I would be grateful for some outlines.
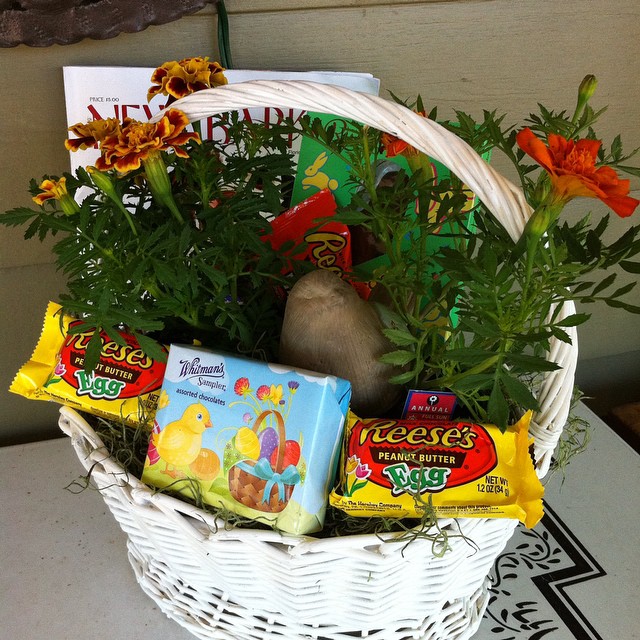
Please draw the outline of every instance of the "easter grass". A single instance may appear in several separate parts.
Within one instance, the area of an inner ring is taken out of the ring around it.
[[[381,541],[399,543],[406,546],[419,539],[430,541],[433,555],[441,558],[450,548],[450,540],[460,537],[473,548],[477,548],[473,540],[463,534],[455,519],[445,521],[436,517],[430,495],[426,500],[418,493],[414,497],[418,511],[423,513],[421,518],[354,517],[328,504],[323,529],[312,537],[325,538],[360,535],[376,535]],[[84,415],[86,419],[102,441],[109,457],[124,469],[125,473],[140,479],[143,473],[149,441],[148,419],[136,427],[128,426],[122,421],[107,420],[98,416]],[[278,531],[277,526],[238,515],[222,505],[216,507],[204,502],[200,485],[197,481],[186,478],[177,480],[166,488],[155,490],[187,502],[215,518],[214,534],[219,529],[230,530],[235,528],[273,530]],[[576,389],[569,418],[552,464],[552,471],[561,473],[564,479],[566,468],[574,457],[585,450],[590,440],[590,429],[587,422],[574,414],[573,408],[583,395]],[[72,482],[67,489],[73,492],[79,492],[91,486],[92,467],[86,475]]]
[[[567,422],[565,426],[550,468],[552,474],[557,473],[561,474],[563,484],[566,477],[566,470],[571,461],[578,455],[586,450],[591,439],[591,427],[588,421],[575,414],[573,410],[578,402],[584,397],[583,393],[576,387],[573,394],[571,410]]]
[[[415,499],[423,514],[422,518],[404,519],[377,517],[354,517],[328,505],[323,530],[312,535],[317,538],[324,538],[359,535],[376,535],[383,542],[393,542],[408,545],[419,539],[430,540],[433,555],[441,557],[450,549],[450,541],[455,538],[462,538],[472,547],[477,546],[448,520],[446,525],[436,517],[430,498],[426,500],[416,494]],[[136,427],[128,426],[122,421],[114,421],[91,415],[83,415],[103,442],[107,455],[123,468],[124,472],[139,479],[142,475],[149,441],[149,430],[143,423]],[[160,493],[165,493],[191,504],[215,518],[214,534],[218,529],[229,530],[239,527],[245,529],[279,530],[276,526],[241,516],[222,506],[216,507],[204,502],[200,485],[197,481],[186,478],[177,480],[164,489],[154,489]],[[68,485],[67,489],[73,492],[79,492],[93,486],[91,480],[93,466],[85,476],[80,477]]]

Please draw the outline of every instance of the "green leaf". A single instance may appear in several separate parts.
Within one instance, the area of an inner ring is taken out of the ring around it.
[[[105,333],[106,333],[110,340],[114,342],[120,346],[124,346],[127,344],[125,339],[119,331],[112,327],[108,327],[104,326],[103,329]]]
[[[567,229],[563,229],[562,237],[572,258],[578,262],[587,263],[587,254],[584,248],[576,238],[573,229],[565,228]]]
[[[134,336],[145,354],[154,360],[160,362],[167,362],[167,352],[160,343],[149,337],[139,333],[134,332]]]
[[[374,303],[374,306],[380,320],[384,327],[398,329],[407,334],[406,323],[401,315],[391,310],[388,306],[378,303]]]
[[[7,211],[0,215],[0,223],[9,226],[18,226],[23,224],[32,218],[40,216],[40,212],[24,207],[20,207]]]
[[[343,223],[344,224],[357,226],[363,224],[370,222],[370,217],[366,214],[359,211],[354,211],[350,210],[341,212],[335,215],[335,220]]]
[[[465,348],[447,350],[445,355],[446,359],[455,362],[462,364],[473,365],[480,363],[495,356],[495,352],[490,350],[470,348],[465,347]]]
[[[165,286],[172,286],[176,281],[177,270],[171,266],[172,265],[165,260],[152,259],[150,262],[156,277],[161,284]]]
[[[551,330],[552,334],[559,340],[567,344],[572,344],[572,341],[568,333],[558,327],[552,327]]]
[[[581,313],[577,313],[568,316],[561,320],[556,323],[556,326],[566,327],[577,326],[584,323],[591,317],[590,314]]]
[[[408,371],[389,378],[389,382],[393,384],[402,385],[406,384],[414,380],[416,375],[414,371]]]
[[[598,236],[592,229],[586,234],[586,242],[587,248],[591,254],[594,259],[599,259],[601,254],[602,245]]]
[[[619,170],[630,175],[633,175],[637,177],[640,177],[640,167],[636,167],[618,164],[617,167]]]
[[[528,409],[539,410],[539,403],[529,388],[520,380],[507,374],[504,374],[500,377],[506,391],[512,400],[524,408]]]
[[[403,366],[409,363],[415,359],[415,354],[413,351],[403,350],[397,350],[382,355],[379,359],[379,361],[386,364],[390,364],[396,366]]]
[[[640,274],[640,262],[635,262],[623,260],[619,264],[621,268],[627,272],[631,273]]]
[[[394,344],[398,346],[405,346],[414,345],[416,342],[416,338],[412,334],[407,331],[404,331],[400,329],[383,329],[383,334]]]
[[[466,375],[458,380],[452,386],[453,391],[465,392],[475,391],[488,388],[493,383],[494,375],[488,373],[484,374],[476,374]]]
[[[84,369],[88,372],[93,371],[96,367],[100,359],[103,343],[99,330],[96,328],[88,344],[85,353]]]
[[[546,359],[530,355],[509,353],[506,357],[510,363],[521,371],[526,372],[554,371],[560,368],[556,363],[548,361]]]
[[[460,323],[466,327],[472,332],[480,336],[488,338],[497,338],[501,337],[501,333],[498,327],[489,323],[489,322],[484,323],[477,322],[467,317],[460,318]]]
[[[504,396],[500,382],[500,377],[496,377],[489,399],[487,415],[489,421],[497,426],[500,430],[504,432],[508,426],[509,410],[509,406],[507,400]]]

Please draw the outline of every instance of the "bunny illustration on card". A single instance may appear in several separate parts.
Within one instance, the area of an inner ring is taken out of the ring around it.
[[[334,191],[338,188],[339,184],[337,180],[333,179],[327,174],[321,171],[328,159],[327,153],[322,151],[315,159],[310,166],[305,169],[305,176],[302,181],[302,186],[304,190],[314,187],[320,190],[327,189]]]

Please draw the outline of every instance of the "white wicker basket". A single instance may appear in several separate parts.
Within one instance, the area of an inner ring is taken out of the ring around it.
[[[100,439],[79,414],[63,406],[59,422],[116,519],[128,537],[129,558],[141,586],[166,614],[200,638],[225,640],[302,639],[346,640],[355,637],[395,640],[422,639],[449,640],[470,638],[476,631],[488,600],[486,575],[513,532],[517,521],[493,519],[442,520],[440,524],[455,533],[460,529],[476,546],[456,537],[450,541],[452,549],[442,557],[434,556],[430,541],[418,539],[407,546],[394,541],[395,535],[363,535],[323,539],[282,535],[275,532],[243,529],[224,530],[224,524],[193,506],[152,490],[128,474],[109,456]],[[398,136],[450,168],[479,196],[515,239],[519,237],[531,212],[520,191],[483,161],[470,147],[433,121],[427,120],[393,102],[331,86],[298,81],[288,82],[254,81],[202,91],[174,103],[193,121],[228,110],[267,106],[330,113],[357,120]],[[577,356],[576,331],[570,330],[572,345],[553,340],[548,357],[562,367],[548,375],[538,393],[541,407],[532,424],[538,473],[544,476],[568,415]],[[570,302],[561,310],[560,317],[575,312]]]

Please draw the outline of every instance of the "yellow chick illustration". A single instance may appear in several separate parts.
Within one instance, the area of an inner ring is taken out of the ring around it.
[[[169,470],[169,466],[175,467],[189,465],[197,458],[202,446],[202,435],[205,429],[212,426],[210,416],[206,407],[200,403],[190,405],[186,408],[181,418],[166,425],[160,433],[152,434],[152,440],[161,459],[165,461],[166,466],[163,472],[173,477],[183,477],[182,472],[175,470]]]

